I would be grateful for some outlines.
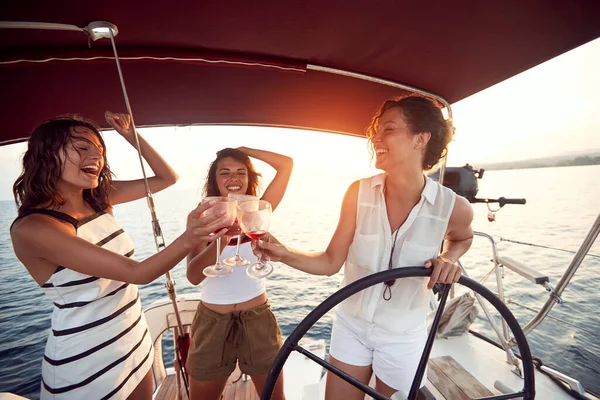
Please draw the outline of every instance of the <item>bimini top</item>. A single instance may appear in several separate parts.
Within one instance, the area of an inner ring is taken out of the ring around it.
[[[298,127],[362,136],[375,109],[387,98],[403,93],[400,89],[315,70],[313,65],[333,68],[403,83],[436,93],[453,103],[600,36],[600,2],[592,0],[530,0],[484,1],[478,0],[428,2],[389,0],[370,2],[306,0],[220,1],[132,1],[116,3],[97,1],[38,2],[34,7],[29,2],[5,1],[0,18],[6,21],[29,21],[71,24],[83,27],[93,21],[110,21],[118,27],[117,46],[137,126],[204,124],[241,124]],[[103,124],[103,110],[126,110],[109,40],[91,41],[82,32],[0,29],[0,85],[2,93],[0,144],[26,139],[33,127],[44,120],[64,113],[77,113]]]

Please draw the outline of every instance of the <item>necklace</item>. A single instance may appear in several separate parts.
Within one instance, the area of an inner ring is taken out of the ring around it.
[[[388,301],[392,298],[391,286],[393,286],[395,282],[395,278],[384,282],[385,288],[384,287],[383,298],[384,300]],[[400,228],[401,227],[399,227],[393,236],[393,240],[389,261],[388,266],[388,270],[392,269],[392,264],[393,256],[398,235]]]

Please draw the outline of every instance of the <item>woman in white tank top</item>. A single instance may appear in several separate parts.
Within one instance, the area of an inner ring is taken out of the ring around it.
[[[404,399],[408,394],[426,339],[425,321],[430,290],[436,282],[451,283],[459,279],[461,272],[455,263],[470,247],[473,235],[471,224],[473,213],[468,201],[424,175],[424,171],[431,170],[446,153],[452,134],[451,124],[446,122],[436,104],[423,97],[412,96],[385,102],[375,116],[367,132],[372,153],[376,158],[376,166],[384,173],[352,183],[344,198],[339,223],[327,249],[322,253],[305,254],[283,245],[270,235],[258,244],[258,253],[312,274],[333,275],[344,266],[343,286],[370,274],[390,268],[423,265],[433,269],[431,279],[411,278],[373,286],[349,298],[337,307],[330,348],[330,362],[368,385],[372,372],[376,377],[376,390],[388,397],[399,391]],[[356,400],[364,398],[364,393],[332,374],[327,375],[326,399]],[[443,241],[443,250],[440,255],[440,246]]]
[[[192,341],[186,366],[190,379],[190,397],[208,400],[220,398],[228,378],[238,363],[242,372],[250,375],[259,394],[275,357],[281,346],[281,334],[275,317],[270,308],[265,290],[265,279],[252,279],[246,273],[247,267],[234,266],[231,274],[217,278],[206,278],[203,274],[204,267],[213,264],[216,256],[215,245],[200,244],[188,255],[187,274],[188,280],[195,285],[201,284],[201,301],[192,326]],[[204,190],[204,196],[226,196],[231,193],[256,196],[260,175],[255,170],[250,157],[266,162],[276,170],[276,175],[265,191],[262,199],[268,201],[274,211],[283,197],[293,168],[292,158],[275,153],[243,147],[235,149],[227,148],[217,152],[217,156],[210,166]],[[236,243],[228,237],[222,244],[220,260],[235,256]],[[255,260],[249,238],[243,236],[239,254],[246,260]],[[283,378],[279,378],[272,399],[283,399]],[[233,228],[227,235],[238,234]]]
[[[91,123],[75,117],[60,117],[42,123],[32,132],[23,161],[23,171],[12,188],[20,213],[11,227],[11,238],[16,255],[54,305],[50,332],[42,362],[40,399],[151,399],[153,386],[151,367],[153,360],[153,346],[142,310],[136,284],[147,284],[175,266],[198,241],[214,240],[209,233],[222,229],[215,237],[225,234],[226,219],[200,218],[209,205],[199,207],[190,216],[187,231],[161,252],[142,262],[133,260],[133,243],[112,216],[112,206],[144,197],[146,192],[144,181],[112,181],[106,158],[106,147],[98,129]],[[139,140],[143,156],[157,176],[149,178],[150,190],[157,192],[175,183],[178,175],[141,136]],[[128,115],[106,113],[107,122],[133,146],[134,136]]]

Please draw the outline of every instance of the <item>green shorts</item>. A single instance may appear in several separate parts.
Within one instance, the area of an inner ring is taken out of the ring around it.
[[[228,378],[235,369],[238,362],[242,372],[251,376],[256,375],[263,375],[268,373],[277,354],[282,345],[281,333],[276,319],[267,300],[265,304],[246,311],[235,311],[225,314],[220,314],[206,308],[201,302],[191,327],[191,344],[186,364],[187,373],[193,378],[199,381],[206,381]]]

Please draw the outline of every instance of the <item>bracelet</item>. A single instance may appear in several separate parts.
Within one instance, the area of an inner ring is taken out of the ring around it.
[[[438,258],[445,262],[450,262],[448,263],[456,264],[456,261],[454,261],[442,255],[439,255]]]

